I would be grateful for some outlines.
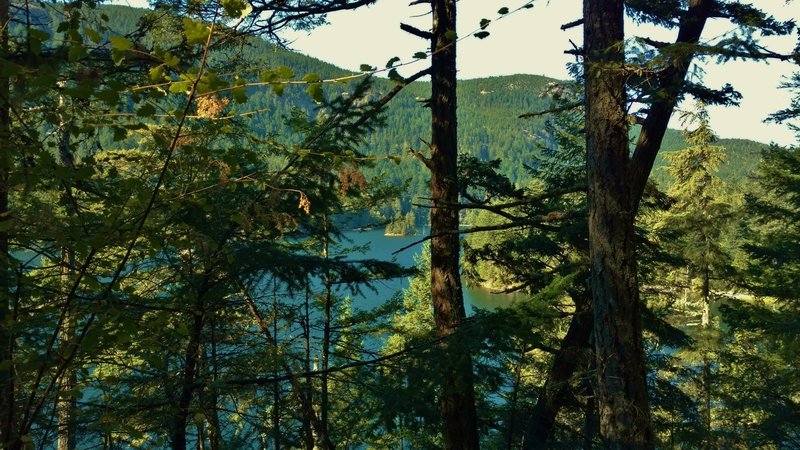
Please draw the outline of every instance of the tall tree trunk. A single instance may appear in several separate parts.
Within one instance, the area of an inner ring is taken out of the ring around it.
[[[10,217],[9,192],[9,175],[13,161],[11,153],[10,83],[8,76],[0,76],[0,445],[4,448],[14,448],[18,443],[15,426],[15,385],[13,361],[13,341],[12,286],[14,278],[10,253],[10,237],[8,232]],[[7,57],[9,49],[9,36],[10,0],[0,0],[0,57]]]
[[[212,312],[210,323],[211,340],[210,345],[210,360],[211,382],[208,388],[208,397],[207,401],[206,414],[208,421],[208,437],[210,446],[210,450],[220,450],[221,434],[219,415],[219,402],[217,389],[218,373],[217,346],[216,313]]]
[[[711,412],[712,406],[711,361],[709,353],[709,346],[711,338],[710,307],[710,268],[708,263],[704,261],[702,271],[702,297],[703,307],[701,324],[702,324],[703,339],[705,340],[705,345],[703,351],[703,366],[702,370],[703,398],[703,410],[706,436],[704,440],[704,448],[709,449],[716,448],[712,433],[712,419]],[[707,242],[707,248],[711,245]]]
[[[458,235],[451,232],[459,229],[458,209],[452,207],[458,200],[456,90],[456,43],[448,32],[456,31],[456,0],[432,0],[433,22],[432,55],[431,77],[432,81],[432,96],[431,100],[432,122],[431,157],[428,163],[431,173],[431,235],[435,236],[431,244],[431,293],[434,310],[434,317],[439,337],[445,338],[455,333],[465,317],[459,262],[460,244]],[[444,339],[441,344],[446,354],[442,375],[440,410],[444,426],[444,440],[446,449],[468,450],[479,448],[479,443],[471,357],[468,349]]]
[[[193,320],[190,330],[189,341],[186,348],[184,369],[180,395],[175,413],[171,439],[172,450],[186,450],[186,429],[189,415],[189,411],[195,389],[195,377],[200,355],[202,336],[202,332],[205,316],[203,312],[202,300],[198,300],[196,306],[201,310],[192,312]]]
[[[584,0],[584,17],[586,132],[591,280],[594,322],[593,334],[597,364],[597,394],[601,435],[608,448],[653,448],[653,436],[648,403],[635,249],[634,218],[638,199],[634,201],[628,178],[629,155],[628,124],[624,67],[624,0]]]
[[[281,400],[280,383],[276,381],[273,385],[273,401],[272,416],[273,444],[275,450],[280,450],[281,446],[281,432],[280,428],[281,422]],[[272,317],[272,336],[276,343],[273,347],[273,357],[276,362],[280,356],[277,347],[278,337],[278,312],[277,289],[277,282],[275,282],[273,290]],[[273,375],[277,377],[277,363],[276,370]]]
[[[292,387],[296,391],[295,396],[299,399],[303,413],[303,435],[306,447],[306,450],[314,450],[314,434],[312,425],[313,421],[312,417],[316,414],[313,410],[313,390],[312,381],[310,376],[306,376],[301,387],[298,382]],[[311,369],[311,347],[310,324],[310,288],[309,281],[307,278],[306,283],[305,303],[304,306],[305,311],[303,324],[304,328],[305,352],[304,369],[307,374]],[[275,347],[277,350],[277,341],[275,341]]]
[[[704,330],[708,330],[710,326],[710,268],[708,263],[704,261],[702,271],[702,290],[701,294],[702,300],[702,313],[701,324]],[[710,247],[710,243],[706,243],[706,248]]]
[[[535,406],[525,434],[524,449],[544,449],[549,448],[548,442],[552,436],[558,413],[570,397],[571,388],[569,382],[572,377],[585,361],[581,356],[582,351],[590,348],[590,339],[592,328],[592,314],[590,306],[591,299],[588,291],[574,296],[576,309],[567,332],[562,341],[560,349],[555,356],[544,386]]]
[[[72,367],[68,367],[63,373],[60,380],[60,394],[56,405],[58,422],[57,435],[57,450],[75,450],[77,439],[75,427],[75,399],[73,391],[77,385],[76,371]],[[58,137],[60,165],[66,168],[74,168],[74,158],[70,143],[69,123],[66,112],[66,102],[64,96],[60,94],[58,102],[58,110],[59,120]],[[63,349],[70,349],[75,337],[77,326],[77,320],[76,313],[65,296],[65,303],[63,307],[66,308],[63,328],[60,334]],[[62,285],[66,287],[75,271],[75,258],[74,251],[66,245],[61,248],[61,263]],[[62,203],[69,205],[69,184],[64,184],[65,191],[61,195]],[[71,216],[74,212],[73,207],[67,206],[67,215]],[[64,87],[64,83],[59,83],[60,87]]]
[[[594,447],[594,439],[597,434],[597,406],[594,393],[593,384],[590,379],[586,378],[584,381],[584,389],[586,397],[583,432],[583,450],[592,450]],[[595,367],[593,363],[590,368],[590,372]]]
[[[332,282],[330,269],[327,265],[330,262],[329,257],[329,226],[327,213],[323,218],[324,223],[323,236],[323,256],[326,262],[326,267],[324,277],[325,293],[324,301],[323,336],[321,362],[321,369],[320,418],[321,426],[320,435],[317,436],[319,442],[325,443],[330,441],[329,424],[329,378],[328,373],[330,354],[331,330],[332,286]],[[328,187],[332,189],[333,185]]]
[[[75,369],[69,368],[61,375],[58,400],[56,406],[58,423],[57,432],[57,450],[72,450],[76,449],[77,438],[75,426],[75,410],[76,404],[73,390],[77,387],[77,377]],[[63,348],[71,349],[71,344],[75,338],[75,334],[77,327],[77,319],[74,311],[67,311],[61,335],[61,339]],[[66,286],[75,267],[74,253],[68,248],[62,248],[62,277]]]
[[[514,381],[512,389],[511,398],[509,402],[508,421],[506,428],[506,450],[513,450],[515,446],[515,440],[517,432],[516,425],[518,413],[518,406],[519,394],[522,382],[522,369],[527,363],[524,350],[521,355],[520,359],[514,370]]]

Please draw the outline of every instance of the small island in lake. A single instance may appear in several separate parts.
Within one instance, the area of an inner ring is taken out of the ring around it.
[[[417,235],[416,217],[412,210],[404,215],[398,215],[390,222],[386,226],[384,235],[388,237],[396,237],[413,235]]]

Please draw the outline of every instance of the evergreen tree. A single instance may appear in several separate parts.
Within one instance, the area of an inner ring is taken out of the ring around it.
[[[663,214],[657,227],[668,231],[661,245],[685,261],[686,268],[678,270],[674,278],[683,288],[683,308],[691,307],[687,314],[688,318],[695,318],[699,314],[699,328],[692,335],[696,341],[697,350],[686,353],[685,358],[690,365],[700,365],[700,374],[695,391],[696,396],[702,399],[701,408],[703,419],[703,447],[714,448],[718,445],[714,440],[715,430],[712,410],[718,396],[715,390],[714,366],[718,366],[716,354],[720,351],[719,323],[712,316],[712,307],[721,297],[720,291],[726,291],[728,286],[722,280],[731,278],[730,267],[732,259],[726,246],[725,233],[732,230],[731,223],[733,218],[731,205],[725,202],[725,193],[721,180],[715,175],[724,157],[723,148],[714,144],[717,139],[709,127],[707,110],[700,103],[696,112],[686,113],[684,119],[697,127],[686,132],[687,148],[679,151],[665,154],[665,159],[671,164],[666,168],[674,180],[667,193],[674,202],[668,211]]]
[[[431,0],[432,28],[429,33],[404,25],[405,30],[430,41],[431,67],[425,72],[431,76],[431,95],[428,104],[431,110],[431,123],[430,158],[417,153],[418,157],[431,172],[431,209],[430,215],[431,253],[431,295],[440,348],[447,350],[442,354],[441,375],[441,387],[439,401],[443,428],[444,448],[449,449],[479,449],[478,427],[474,387],[472,358],[469,348],[456,338],[466,318],[460,272],[459,212],[455,206],[459,203],[458,157],[456,53],[457,41],[456,36],[456,0]]]
[[[800,191],[796,177],[800,170],[800,155],[796,147],[783,148],[774,146],[765,153],[755,179],[756,184],[747,195],[745,208],[747,215],[743,224],[744,248],[746,258],[743,276],[744,286],[756,297],[744,296],[722,307],[723,319],[729,330],[721,357],[719,381],[721,410],[719,416],[723,445],[792,447],[798,444],[798,419],[800,412],[797,395],[800,391],[797,369],[798,326],[800,322],[799,297],[797,278],[800,259],[797,221],[800,217]]]

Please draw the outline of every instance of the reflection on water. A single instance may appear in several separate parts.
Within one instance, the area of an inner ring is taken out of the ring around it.
[[[357,252],[352,255],[353,259],[367,258],[394,261],[409,268],[414,265],[414,257],[420,252],[422,247],[421,243],[395,254],[399,250],[420,240],[424,235],[387,237],[380,228],[372,230],[356,231],[345,232],[345,238],[350,242],[341,242],[342,247],[370,246],[363,252]],[[489,290],[464,286],[464,298],[468,315],[475,308],[491,310],[501,307],[509,306],[514,300],[525,296],[521,294],[493,294]],[[376,291],[365,290],[360,297],[354,299],[355,306],[362,308],[370,308],[378,305],[390,298],[395,294],[408,286],[408,279],[383,280],[375,285]]]

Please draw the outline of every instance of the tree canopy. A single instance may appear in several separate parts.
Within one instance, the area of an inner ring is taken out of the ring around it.
[[[363,66],[355,73],[288,50],[282,29],[313,31],[342,10],[358,14],[378,0],[153,1],[149,10],[90,2],[0,2],[0,448],[108,449],[361,448],[794,448],[800,446],[798,385],[800,158],[797,147],[720,138],[711,129],[706,104],[737,105],[736,86],[708,86],[692,73],[694,62],[748,59],[797,64],[799,56],[769,49],[767,36],[795,36],[796,23],[764,14],[753,1],[584,1],[583,17],[563,27],[584,27],[584,40],[567,51],[579,58],[570,81],[523,74],[459,81],[456,48],[465,39],[491,40],[499,19],[483,19],[468,36],[456,35],[457,0],[413,1],[408,10],[430,16],[430,27],[397,26],[424,42],[413,58],[419,72],[409,76],[409,61],[388,54],[386,67]],[[406,235],[415,263],[404,268],[390,251],[369,252],[357,237],[365,229],[386,227],[386,235]],[[783,86],[794,100],[770,119],[796,129],[798,75]],[[494,292],[504,306],[485,311],[469,304],[467,288]],[[627,24],[631,21],[677,32],[674,42],[660,42]],[[724,20],[732,29],[721,38],[705,38],[709,20]],[[530,1],[500,6],[498,18],[531,9]],[[685,131],[667,129],[674,113],[685,116]],[[390,279],[403,287],[387,294]]]

